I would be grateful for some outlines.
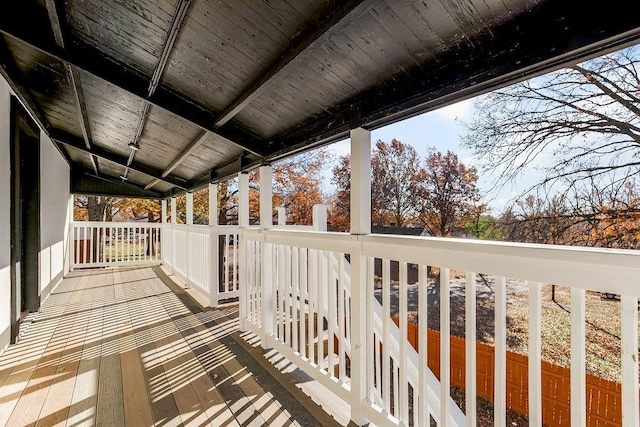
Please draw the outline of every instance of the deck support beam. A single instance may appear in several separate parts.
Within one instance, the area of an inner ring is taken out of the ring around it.
[[[217,308],[219,299],[219,282],[220,276],[219,272],[220,264],[219,253],[218,218],[218,184],[210,183],[208,188],[209,190],[208,200],[209,206],[209,226],[210,230],[209,249],[209,272],[210,270],[209,285],[210,289],[209,296],[209,305]]]
[[[275,318],[273,295],[273,266],[272,245],[268,245],[262,240],[261,255],[261,276],[262,294],[261,303],[263,336],[261,338],[261,344],[264,349],[269,349],[270,347],[267,342],[267,337],[273,335],[274,329],[273,319]],[[273,224],[273,199],[272,194],[273,190],[272,169],[270,165],[260,166],[259,172],[260,176],[260,229],[263,231],[272,228]]]
[[[193,192],[189,190],[186,194],[186,224],[189,225],[193,225]]]
[[[368,352],[371,347],[367,344],[370,316],[371,302],[368,298],[367,286],[367,259],[359,253],[351,253],[351,285],[352,317],[350,327],[352,353],[351,358],[351,422],[359,426],[364,425],[368,422],[363,413],[363,403],[368,398],[367,387]],[[351,130],[351,168],[350,231],[352,235],[366,235],[371,233],[371,133],[364,129],[359,128]]]
[[[171,262],[172,272],[176,271],[175,270],[176,252],[175,227],[177,223],[177,202],[176,197],[174,194],[171,198],[171,230],[172,236],[171,240],[172,244],[171,257]]]
[[[247,317],[248,311],[247,266],[247,248],[246,239],[241,237],[239,243],[239,250],[241,255],[238,264],[239,272],[238,279],[240,286],[239,316],[240,318],[240,330],[245,332],[246,328],[244,322]],[[242,234],[244,228],[249,227],[249,177],[247,172],[240,172],[238,175],[238,225],[240,229],[240,234]]]

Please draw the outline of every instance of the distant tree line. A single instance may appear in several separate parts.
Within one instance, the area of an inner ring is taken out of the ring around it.
[[[444,154],[433,149],[426,157],[421,158],[413,147],[395,139],[388,143],[378,140],[372,152],[371,190],[372,206],[372,226],[423,227],[432,236],[446,236],[464,231],[466,222],[470,221],[477,212],[485,209],[481,202],[481,196],[477,184],[478,176],[475,167],[468,167],[458,160],[457,155],[449,151]],[[339,158],[333,169],[333,182],[337,189],[332,205],[330,222],[335,229],[346,232],[349,228],[350,190],[350,157],[346,155]]]

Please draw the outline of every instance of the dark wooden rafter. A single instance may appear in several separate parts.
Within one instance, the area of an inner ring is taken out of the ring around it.
[[[67,75],[71,83],[74,90],[75,99],[78,110],[79,121],[86,147],[90,149],[92,146],[92,139],[88,117],[84,92],[82,86],[80,72],[70,65],[66,65]],[[96,174],[100,174],[96,156],[90,156],[93,168]]]
[[[103,80],[136,97],[171,113],[203,130],[211,132],[227,140],[238,147],[260,157],[264,150],[264,142],[242,129],[230,123],[225,127],[214,130],[212,124],[212,118],[216,116],[214,112],[159,85],[153,96],[147,96],[149,80],[147,76],[127,65],[117,61],[105,55],[96,49],[78,40],[68,41],[64,50],[47,42],[32,36],[27,32],[22,32],[10,27],[4,22],[0,22],[0,34],[24,44],[57,60],[75,67],[91,75]]]
[[[180,0],[175,13],[170,30],[164,43],[162,52],[148,86],[147,94],[147,98],[152,97],[159,85],[162,76],[166,67],[172,49],[181,27],[183,21],[188,11],[191,0]],[[139,147],[139,142],[146,125],[147,120],[151,104],[145,100],[142,112],[140,113],[139,123],[134,138],[132,142],[132,146]],[[134,160],[136,151],[134,149],[128,159],[128,165]],[[125,168],[124,177],[125,179],[129,168]]]
[[[73,88],[78,117],[84,141],[87,148],[91,150],[92,140],[83,88],[82,87],[80,72],[76,68],[69,64],[65,64],[65,70],[68,81]],[[46,6],[54,37],[56,43],[61,49],[65,49],[65,38],[64,21],[60,20],[59,3],[55,0],[46,0]],[[99,176],[99,171],[98,162],[95,156],[89,155],[90,160],[95,174]]]
[[[363,0],[350,0],[337,7],[332,7],[318,19],[315,19],[297,33],[298,35],[286,49],[253,81],[226,107],[215,117],[213,124],[213,129],[217,129],[224,125],[254,100],[268,89],[277,81],[302,62],[316,49],[321,46],[335,34],[363,13],[366,7]],[[205,138],[198,137],[172,162],[165,172],[169,173],[190,155]],[[150,188],[158,182],[152,181],[145,188]]]
[[[162,172],[161,177],[165,177],[167,176],[188,157],[204,142],[207,136],[207,132],[203,131],[183,150],[179,156],[175,158],[169,166]],[[150,189],[160,181],[159,179],[155,179],[145,186],[145,190]]]
[[[4,40],[0,37],[0,74],[7,82],[20,102],[27,110],[31,116],[42,130],[48,135],[50,131],[51,127],[38,105],[32,98],[25,86],[22,82],[20,76],[21,75],[8,49]],[[61,144],[53,141],[54,145],[59,152],[70,166],[72,163],[70,156]]]
[[[192,181],[192,189],[202,188],[209,183],[218,183],[232,178],[241,172],[249,171],[265,164],[264,159],[262,158],[257,158],[250,154],[245,154],[224,164],[212,169],[207,173],[200,176]]]
[[[253,81],[230,103],[216,116],[212,127],[217,128],[224,125],[254,100],[307,58],[318,48],[325,44],[328,40],[365,12],[367,6],[365,0],[349,0],[337,6],[330,6],[328,11],[320,17],[309,22],[307,27],[300,30],[298,35],[282,53]]]
[[[74,136],[59,130],[54,129],[51,133],[51,138],[60,143],[94,156],[119,165],[125,167],[127,166],[128,158],[124,156],[96,146],[89,148],[86,147],[83,141]],[[167,183],[184,190],[191,188],[191,184],[188,180],[183,180],[171,177],[161,177],[162,172],[150,166],[133,161],[128,167],[132,170]]]
[[[118,197],[133,197],[160,198],[164,197],[164,194],[153,190],[145,190],[140,186],[136,184],[111,177],[104,174],[97,176],[92,170],[80,166],[74,165],[71,172],[71,192],[78,193],[87,195],[91,194],[102,195],[110,195]],[[127,189],[130,191],[120,191],[116,193],[105,191],[105,187],[102,183],[107,183],[109,187]],[[86,185],[79,185],[80,177],[82,177],[82,181],[86,184],[87,181],[94,183],[93,189],[89,189]]]

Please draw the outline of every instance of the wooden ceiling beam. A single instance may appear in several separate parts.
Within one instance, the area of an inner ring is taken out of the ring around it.
[[[90,148],[85,147],[84,141],[59,129],[51,129],[51,138],[60,143],[92,155],[105,160],[122,166],[127,167],[128,158],[119,154],[99,147],[94,145]],[[191,188],[191,183],[187,180],[183,180],[172,177],[161,177],[162,172],[150,166],[133,161],[128,167],[134,171],[148,176],[184,190]]]
[[[73,88],[76,107],[78,114],[78,118],[86,147],[91,150],[92,140],[83,88],[82,87],[80,72],[69,64],[65,64],[65,70],[68,81]],[[60,18],[59,8],[62,6],[55,0],[46,0],[46,6],[51,26],[56,44],[62,49],[65,49],[65,25],[64,20]],[[95,156],[89,155],[90,160],[95,174],[99,176],[99,171],[98,162]]]
[[[172,49],[180,30],[181,26],[189,7],[191,0],[181,0],[176,9],[170,30],[167,35],[160,57],[150,80],[147,92],[147,97],[153,96],[159,84],[165,69]],[[139,122],[132,144],[135,147],[139,147],[139,142],[147,122],[150,108],[150,104],[146,100],[143,109],[140,115]],[[128,160],[128,164],[134,161],[136,151],[133,151]],[[126,178],[128,170],[126,167],[123,177]]]
[[[162,172],[161,177],[166,177],[189,156],[205,141],[208,133],[203,131],[177,156],[166,169]],[[147,190],[154,186],[161,180],[155,179],[145,186],[144,189]]]
[[[21,80],[20,74],[8,48],[4,40],[0,37],[0,74],[9,85],[18,99],[45,134],[49,135],[51,127],[37,103],[33,99]],[[73,163],[68,153],[61,144],[53,141],[54,145],[69,166]]]
[[[182,24],[190,6],[191,0],[181,0],[176,9],[170,30],[164,43],[162,52],[155,69],[150,82],[147,94],[149,97],[153,95],[158,87],[166,66],[175,42],[180,31]]]
[[[177,94],[160,84],[152,96],[147,96],[149,77],[127,65],[105,55],[95,48],[77,39],[67,39],[64,50],[31,33],[26,29],[17,29],[0,20],[0,34],[24,44],[63,63],[71,65],[91,75],[103,80],[140,99],[165,110],[201,129],[215,134],[227,140],[238,147],[244,150],[259,156],[265,151],[266,143],[244,130],[232,124],[214,130],[212,123],[216,113],[191,100]]]
[[[117,197],[139,197],[159,199],[164,197],[164,194],[153,190],[144,190],[141,185],[126,181],[120,179],[104,173],[99,176],[95,175],[93,171],[75,164],[71,171],[71,189],[72,193],[84,194],[109,195]],[[93,184],[88,187],[87,182]],[[130,192],[125,190],[130,188]]]
[[[278,55],[266,69],[255,80],[248,84],[244,90],[216,116],[213,124],[214,130],[224,125],[254,100],[270,88],[276,82],[304,61],[315,51],[322,46],[332,37],[364,13],[368,6],[365,0],[349,0],[337,6],[329,6],[328,11],[318,18],[312,19],[305,28],[301,29],[298,34],[284,51]]]

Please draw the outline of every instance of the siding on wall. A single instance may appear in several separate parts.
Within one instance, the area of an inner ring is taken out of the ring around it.
[[[0,76],[0,352],[4,351],[9,342],[10,336],[10,216],[10,158],[9,154],[10,122],[10,89],[7,83]]]
[[[41,132],[41,222],[40,285],[41,298],[46,298],[54,286],[61,280],[64,270],[65,239],[69,225],[69,179],[70,173],[68,165],[58,152],[47,135]]]
[[[66,252],[66,240],[69,216],[69,166],[45,134],[41,132],[41,222],[40,285],[41,297],[44,299],[63,276]],[[9,344],[11,327],[10,310],[10,172],[10,102],[12,91],[4,79],[0,75],[0,355]]]

